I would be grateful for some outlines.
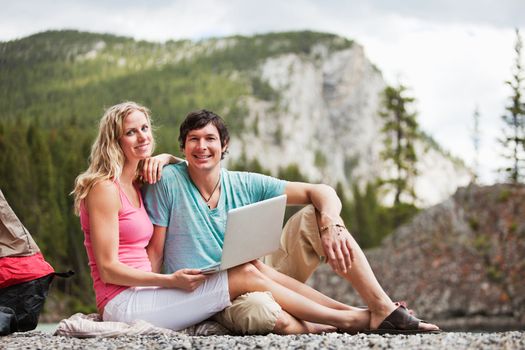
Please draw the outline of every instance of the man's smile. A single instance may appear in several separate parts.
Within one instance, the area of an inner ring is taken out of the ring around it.
[[[208,159],[212,157],[212,155],[193,155],[195,158],[205,160],[203,159]]]

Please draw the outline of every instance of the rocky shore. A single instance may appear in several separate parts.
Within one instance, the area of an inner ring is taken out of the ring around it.
[[[210,336],[164,335],[82,339],[57,336],[37,331],[16,334],[0,338],[0,349],[132,349],[272,349],[345,349],[352,348],[391,349],[519,349],[525,348],[525,331],[519,331],[495,333],[462,333],[444,332],[440,334],[414,335],[363,335],[336,334],[280,336],[271,334],[266,336]]]
[[[525,330],[525,238],[525,186],[500,184],[491,186],[471,186],[460,189],[449,199],[420,213],[385,239],[379,247],[365,251],[366,255],[379,281],[392,300],[403,300],[416,312],[417,316],[437,324],[445,330],[464,331],[504,331]],[[314,288],[333,298],[350,305],[365,305],[350,284],[333,273],[325,264],[315,272],[309,282]]]

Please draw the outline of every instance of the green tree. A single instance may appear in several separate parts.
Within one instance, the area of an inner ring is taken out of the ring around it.
[[[502,116],[505,127],[503,130],[503,137],[500,141],[504,148],[503,156],[509,160],[510,165],[502,170],[506,173],[508,179],[514,183],[517,183],[523,180],[525,167],[525,104],[522,100],[524,72],[521,62],[521,58],[522,40],[518,29],[516,29],[516,41],[514,49],[516,55],[515,60],[515,64],[512,71],[512,79],[505,82],[511,89],[512,93],[510,97],[510,104],[506,107],[507,113]]]
[[[384,221],[380,216],[380,206],[377,200],[377,186],[370,183],[368,183],[363,191],[360,190],[358,185],[355,183],[352,187],[352,192],[354,201],[352,207],[352,216],[353,218],[351,227],[352,231],[356,233],[356,238],[361,246],[365,248],[370,248],[380,243],[383,235],[379,230],[380,228],[384,229],[386,225]]]
[[[406,95],[407,87],[400,85],[396,87],[387,86],[382,94],[383,102],[382,109],[379,115],[384,119],[385,123],[382,130],[385,137],[385,149],[382,153],[383,159],[392,165],[395,171],[392,176],[382,179],[382,184],[390,185],[395,192],[394,205],[400,205],[402,198],[415,200],[416,196],[413,187],[413,181],[417,173],[416,165],[417,161],[417,156],[415,151],[414,144],[418,136],[418,124],[416,119],[417,113],[410,111],[414,98]]]

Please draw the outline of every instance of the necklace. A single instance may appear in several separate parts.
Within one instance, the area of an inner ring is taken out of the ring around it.
[[[219,173],[219,178],[213,189],[211,193],[207,199],[206,198],[201,192],[198,187],[194,184],[202,198],[205,202],[209,209],[211,209],[209,202],[219,186],[221,177]]]

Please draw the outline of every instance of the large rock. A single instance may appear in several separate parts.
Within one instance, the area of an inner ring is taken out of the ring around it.
[[[471,186],[459,189],[450,199],[419,214],[409,223],[401,227],[384,241],[380,247],[365,252],[378,279],[389,295],[395,300],[404,300],[421,315],[428,319],[439,320],[453,328],[524,328],[525,321],[525,186],[495,185],[488,187]],[[324,265],[312,278],[310,283],[319,290],[341,301],[355,305],[363,303],[349,284],[332,273]]]
[[[335,186],[341,184],[349,196],[352,184],[358,183],[362,188],[368,183],[395,173],[392,163],[383,161],[381,154],[384,150],[383,120],[378,113],[382,108],[381,94],[386,84],[379,69],[368,59],[362,46],[354,42],[352,47],[333,51],[326,42],[317,44],[308,53],[289,53],[273,56],[265,60],[254,72],[280,96],[273,101],[263,101],[254,97],[244,99],[249,114],[245,121],[246,128],[240,136],[232,138],[231,157],[233,161],[243,156],[250,160],[256,159],[275,176],[279,169],[293,164],[298,165],[301,172],[310,182],[321,182]],[[414,188],[421,206],[433,205],[447,198],[459,187],[467,185],[472,176],[464,164],[443,151],[427,138],[422,138],[416,142],[417,164],[418,175],[414,182]],[[391,192],[384,202],[392,202],[393,196]]]

